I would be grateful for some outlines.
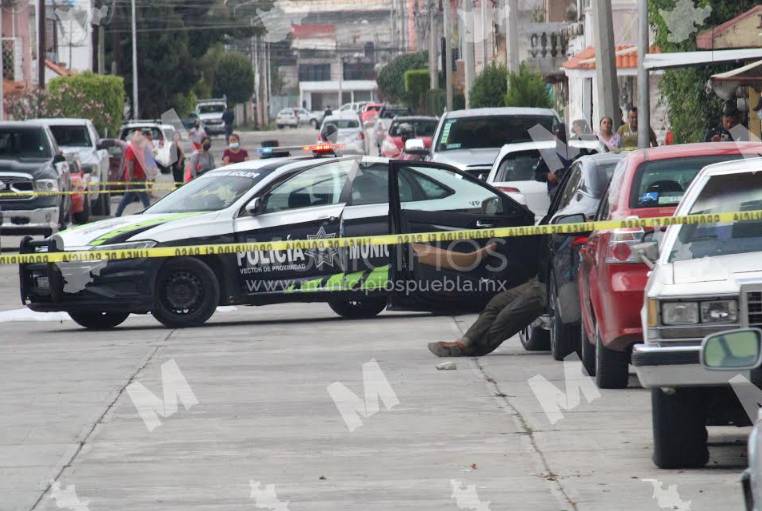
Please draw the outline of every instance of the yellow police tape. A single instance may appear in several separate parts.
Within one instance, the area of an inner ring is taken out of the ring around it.
[[[76,262],[109,261],[143,258],[160,258],[190,256],[202,256],[276,250],[311,250],[332,249],[368,245],[397,245],[411,243],[425,243],[530,236],[554,234],[569,234],[623,228],[659,228],[674,225],[724,223],[754,221],[762,221],[762,209],[745,212],[735,212],[668,217],[638,218],[579,223],[491,228],[485,229],[335,238],[223,244],[206,244],[138,249],[100,250],[61,252],[0,255],[0,265]]]
[[[0,199],[8,199],[17,198],[21,200],[29,199],[37,197],[64,196],[69,196],[89,194],[121,194],[126,191],[135,192],[149,192],[163,190],[173,190],[176,188],[174,184],[170,187],[166,185],[156,186],[151,186],[140,188],[131,188],[127,187],[120,190],[85,190],[63,191],[40,191],[18,192],[0,192]]]

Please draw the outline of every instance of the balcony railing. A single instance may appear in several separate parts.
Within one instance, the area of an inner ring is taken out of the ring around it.
[[[569,45],[572,38],[583,33],[582,23],[557,23],[532,23],[525,26],[522,32],[522,59],[532,66],[538,69],[545,75],[558,73],[561,66],[568,57]]]

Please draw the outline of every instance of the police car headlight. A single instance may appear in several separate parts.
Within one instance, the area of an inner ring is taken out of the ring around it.
[[[97,251],[131,250],[151,248],[157,245],[157,242],[152,240],[146,240],[144,241],[140,241],[120,243],[113,244],[107,245],[93,246],[90,250]]]

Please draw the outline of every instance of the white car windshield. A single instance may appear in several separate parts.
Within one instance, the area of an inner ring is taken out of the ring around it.
[[[706,257],[727,255],[758,251],[762,251],[762,220],[739,222],[729,222],[714,224],[694,224],[681,226],[680,230],[670,251],[670,262]],[[689,214],[705,214],[727,212],[762,210],[762,172],[714,176],[709,180],[691,209]]]
[[[222,210],[232,205],[255,185],[264,175],[253,172],[241,172],[231,171],[227,173],[223,172],[209,173],[192,181],[166,196],[144,212],[148,214],[158,214],[192,212],[206,212]]]

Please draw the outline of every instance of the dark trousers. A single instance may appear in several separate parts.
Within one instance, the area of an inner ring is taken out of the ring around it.
[[[463,341],[466,346],[466,354],[473,356],[481,356],[492,352],[505,341],[516,334],[545,312],[546,300],[546,293],[545,286],[536,279],[532,279],[525,283],[497,294],[489,303],[463,337]]]
[[[126,207],[133,202],[138,200],[141,201],[144,207],[147,208],[150,206],[150,198],[148,192],[142,191],[144,192],[126,190],[124,195],[118,206],[115,216],[118,217],[122,215]]]

